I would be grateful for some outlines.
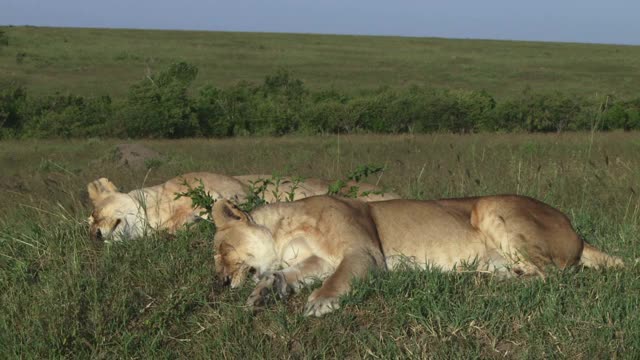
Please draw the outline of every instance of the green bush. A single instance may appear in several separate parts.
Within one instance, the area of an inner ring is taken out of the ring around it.
[[[524,130],[528,112],[528,108],[521,98],[516,100],[510,100],[497,104],[489,121],[482,124],[482,130],[489,131],[507,131],[507,132]]]
[[[211,137],[224,137],[234,135],[234,124],[227,115],[228,110],[225,105],[225,95],[224,91],[209,85],[201,89],[195,103],[195,107],[197,115],[200,133],[204,136]]]
[[[0,30],[0,47],[5,47],[9,45],[9,38],[7,34],[4,30]]]
[[[519,98],[501,103],[496,105],[489,124],[485,126],[485,130],[494,131],[501,130],[510,131],[547,132],[559,132],[567,130],[588,130],[590,114],[587,109],[589,104],[580,99],[570,98],[558,92],[550,94],[533,94],[528,91],[524,91]]]
[[[276,74],[266,77],[263,83],[257,86],[242,82],[225,90],[216,88],[210,85],[202,88],[195,102],[195,107],[201,134],[205,136],[224,136],[257,134],[278,136],[298,131],[301,125],[301,114],[308,103],[308,94],[301,80],[295,79],[287,72],[280,69]]]
[[[568,127],[572,119],[577,117],[581,110],[579,102],[575,99],[570,98],[563,94],[557,92],[553,94],[537,94],[528,99],[528,110],[526,118],[526,130],[530,132],[560,132]]]
[[[48,137],[60,137],[65,138],[76,137],[92,137],[109,135],[107,124],[112,117],[113,112],[110,98],[106,96],[95,98],[86,98],[70,95],[56,95],[31,101],[28,105],[29,109],[24,112],[24,117],[29,119],[25,127],[25,136],[39,138]]]
[[[287,101],[294,102],[301,102],[302,100],[308,93],[304,86],[302,80],[293,78],[290,72],[284,69],[279,69],[275,74],[266,76],[263,84],[260,90],[265,97],[274,96],[283,96]]]
[[[224,112],[222,113],[223,119],[220,121],[230,127],[232,135],[247,135],[256,133],[256,125],[252,115],[253,100],[255,97],[256,89],[252,87],[249,83],[242,82],[222,92],[220,100],[220,103]]]
[[[22,114],[23,109],[27,100],[27,95],[26,91],[23,87],[13,84],[9,84],[0,89],[0,139],[10,137],[15,137],[21,132],[25,122],[25,119]]]
[[[627,118],[627,112],[623,104],[616,103],[604,111],[602,117],[602,124],[601,129],[604,130],[619,129],[626,128]]]
[[[457,94],[458,105],[460,114],[459,127],[455,130],[459,132],[468,132],[476,130],[484,130],[491,127],[493,120],[493,111],[496,106],[496,102],[494,98],[485,91],[469,91],[461,92]]]
[[[254,124],[253,127],[254,131],[253,134],[279,136],[296,132],[300,125],[299,116],[299,108],[292,105],[282,98],[275,96],[267,96],[269,97],[253,99],[250,118]]]
[[[326,134],[347,133],[353,127],[351,117],[348,113],[348,109],[343,102],[330,99],[326,99],[318,102],[310,102],[303,110],[301,116],[302,120],[300,130],[302,133],[311,134]]]
[[[155,138],[177,138],[190,137],[198,135],[199,129],[198,117],[187,94],[188,88],[196,77],[198,72],[196,66],[181,62],[172,64],[169,68],[153,76],[149,76],[131,87],[126,104],[119,114],[119,118],[121,135],[134,138],[150,137]]]
[[[413,110],[416,115],[415,123],[416,131],[424,133],[447,131],[453,131],[456,127],[458,115],[458,105],[454,96],[451,96],[450,92],[445,90],[414,90],[414,94],[407,98],[412,100]]]
[[[558,93],[533,93],[528,90],[509,100],[498,102],[485,91],[454,91],[413,86],[407,89],[380,88],[374,91],[349,96],[333,90],[308,91],[303,82],[282,68],[258,84],[244,82],[225,88],[207,85],[194,92],[190,88],[198,73],[195,66],[180,61],[156,74],[148,76],[132,86],[126,99],[114,105],[109,97],[93,98],[57,94],[53,96],[27,98],[25,88],[5,85],[0,91],[0,137],[72,137],[105,136],[144,138],[224,137],[250,135],[267,135],[278,136],[294,133],[319,134],[372,132],[377,133],[406,133],[504,131],[552,132],[586,130],[640,129],[640,99],[620,101],[609,98],[599,104]]]
[[[417,120],[416,107],[420,103],[415,101],[415,98],[408,96],[406,92],[399,93],[388,89],[373,96],[357,98],[351,101],[348,112],[351,116],[354,129],[380,133],[401,133],[408,132]]]
[[[640,99],[636,99],[635,101],[631,101],[627,103],[627,120],[625,130],[640,130]]]
[[[607,107],[603,112],[601,129],[603,130],[622,129],[626,131],[640,129],[640,99],[635,101],[619,102],[614,102],[612,105]]]
[[[253,109],[252,118],[258,125],[256,133],[261,134],[278,136],[295,132],[301,127],[301,117],[302,110],[308,102],[308,92],[305,88],[303,83],[300,79],[296,79],[286,70],[280,69],[273,75],[266,77],[262,85],[257,91],[256,96],[253,100]]]

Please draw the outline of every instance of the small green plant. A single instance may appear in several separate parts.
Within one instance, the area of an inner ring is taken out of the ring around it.
[[[372,175],[378,174],[384,171],[384,166],[373,164],[367,164],[363,165],[360,165],[348,175],[348,179],[358,182]]]
[[[211,220],[212,216],[212,210],[216,200],[213,197],[208,191],[206,191],[202,179],[196,179],[200,184],[194,188],[186,179],[183,179],[182,185],[184,185],[188,191],[176,193],[175,200],[185,196],[191,198],[193,208],[199,208],[203,209],[199,215],[202,216],[208,216]]]
[[[281,193],[279,189],[284,180],[282,177],[274,175],[271,179],[259,179],[250,182],[249,189],[246,200],[238,205],[239,208],[248,212],[267,203],[265,199],[265,195],[269,190],[269,186],[273,185],[271,192],[274,198],[278,201],[282,199],[286,201],[293,201],[295,198],[295,192],[303,178],[297,177],[292,178],[292,185],[290,190]],[[194,187],[184,179],[181,184],[188,189],[184,192],[177,192],[175,198],[176,200],[182,197],[188,197],[192,199],[192,208],[203,208],[199,215],[206,216],[212,220],[212,210],[216,200],[205,188],[201,179],[195,179],[199,182],[199,186]]]
[[[334,183],[329,184],[327,193],[330,195],[337,195],[341,194],[342,189],[346,186],[346,182],[341,179],[339,179],[333,182]]]
[[[238,206],[245,211],[250,211],[257,207],[266,204],[265,196],[269,190],[276,201],[281,201],[283,200],[289,202],[295,200],[295,191],[299,188],[299,184],[303,181],[303,177],[296,176],[291,178],[291,188],[287,191],[281,192],[280,188],[286,180],[277,175],[272,175],[272,177],[264,179],[261,178],[250,182],[249,188],[249,192],[247,196],[247,200]],[[271,184],[272,188],[270,190],[269,188]]]
[[[295,176],[291,178],[292,184],[291,189],[287,192],[285,193],[286,197],[286,201],[290,202],[295,200],[295,191],[299,188],[299,184],[305,179],[299,176]]]
[[[259,179],[255,181],[251,181],[249,187],[249,191],[246,198],[246,201],[238,205],[243,211],[250,211],[257,207],[258,207],[267,203],[264,197],[268,187],[271,183],[271,181],[267,179]]]
[[[360,192],[360,185],[352,185],[345,189],[348,185],[347,181],[339,179],[329,185],[327,194],[332,195],[339,195],[351,198],[363,197],[372,194],[383,194],[384,190],[373,190]],[[363,180],[372,175],[378,174],[384,172],[384,166],[373,164],[358,165],[355,170],[348,174],[347,179],[359,183]]]
[[[281,191],[281,186],[287,181],[278,175],[274,175],[269,179],[264,180],[269,184],[273,184],[273,190],[272,188],[271,193],[276,201],[284,200],[289,202],[294,201],[295,197],[295,192],[299,187],[300,182],[302,181],[302,177],[293,177],[291,180],[292,185],[290,190],[286,191]]]

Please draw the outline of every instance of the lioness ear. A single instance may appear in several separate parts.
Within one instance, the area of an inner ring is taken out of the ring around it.
[[[250,216],[246,213],[241,210],[231,202],[225,199],[221,199],[216,201],[213,208],[213,219],[216,227],[221,227],[230,223],[241,221],[242,222],[250,222]]]
[[[107,196],[114,193],[118,191],[115,185],[106,178],[101,178],[88,184],[87,187],[89,197],[94,204],[103,199]]]

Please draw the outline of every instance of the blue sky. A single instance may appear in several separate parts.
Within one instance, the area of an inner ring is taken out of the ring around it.
[[[640,44],[640,0],[444,0],[440,1],[316,0],[232,0],[228,1],[196,0],[0,0],[0,24],[48,26],[141,28],[168,29],[349,34],[392,35],[554,41],[631,44]]]

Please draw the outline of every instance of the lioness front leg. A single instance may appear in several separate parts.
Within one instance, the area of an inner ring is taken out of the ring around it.
[[[319,317],[325,314],[333,311],[339,308],[339,298],[351,290],[351,281],[355,278],[364,278],[367,274],[369,270],[379,266],[383,266],[383,262],[380,260],[381,254],[373,254],[368,251],[357,251],[345,256],[334,273],[324,281],[323,285],[318,289],[314,290],[309,297],[304,312],[304,316],[314,316]]]
[[[295,265],[276,272],[268,272],[262,275],[254,290],[247,300],[247,305],[252,307],[265,305],[273,294],[285,300],[291,293],[297,293],[303,286],[312,282],[317,279],[321,280],[327,277],[331,273],[332,268],[330,263],[317,256],[312,256]]]

